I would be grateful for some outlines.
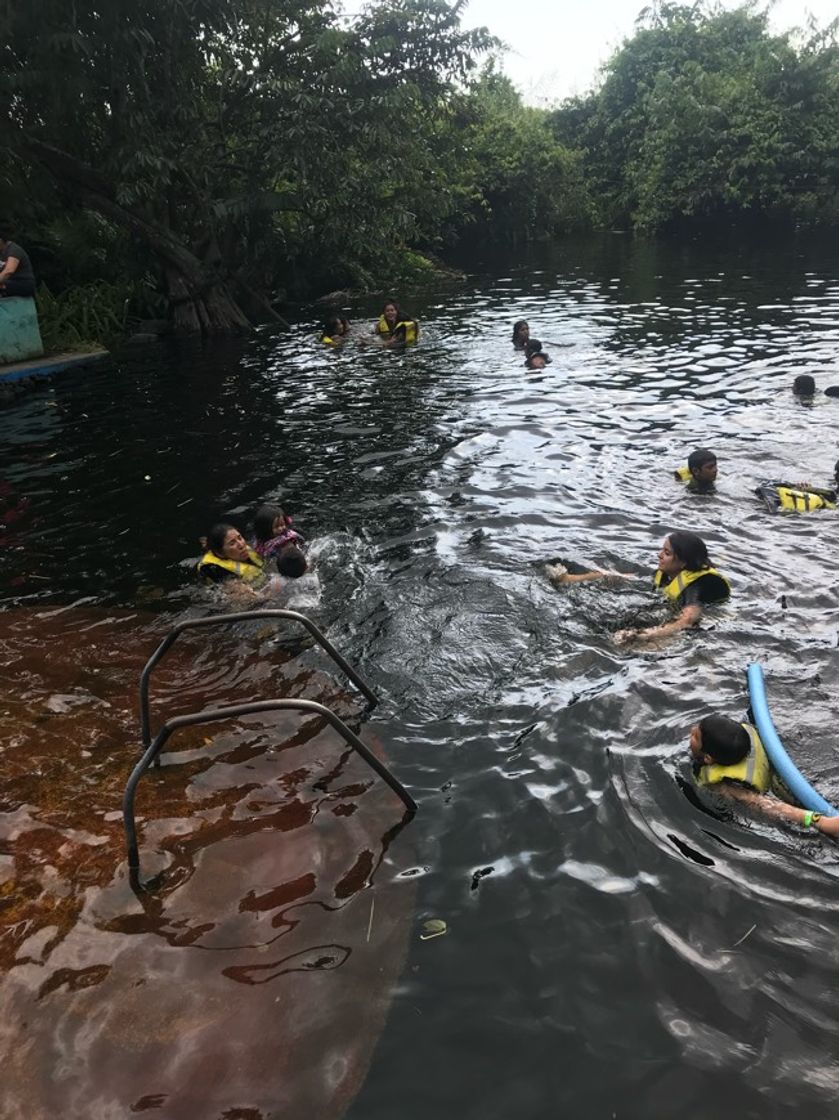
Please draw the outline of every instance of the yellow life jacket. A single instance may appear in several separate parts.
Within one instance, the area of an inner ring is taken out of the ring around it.
[[[321,342],[325,344],[334,346],[339,344],[336,340],[326,335],[321,336]]]
[[[710,576],[716,581],[720,591],[720,599],[725,598],[730,594],[731,586],[727,578],[719,573],[714,567],[695,571],[684,570],[667,583],[663,583],[664,573],[657,569],[654,578],[654,585],[669,599],[675,602],[686,588],[695,582],[705,577]]]
[[[220,557],[210,550],[205,553],[198,565],[197,569],[200,575],[206,566],[214,566],[222,568],[247,582],[253,582],[261,578],[264,573],[264,562],[258,554],[249,548],[248,550],[249,562],[235,561]]]
[[[692,481],[693,477],[687,465],[684,465],[677,468],[674,473],[676,479],[684,483],[688,483]]]
[[[820,509],[836,509],[836,502],[829,500],[825,493],[813,492],[779,485],[775,487],[780,503],[781,509],[799,512],[808,512]]]
[[[772,788],[773,772],[767,755],[756,729],[751,724],[741,724],[749,734],[751,744],[749,752],[743,760],[736,764],[727,766],[714,763],[704,765],[694,773],[694,779],[699,786],[710,786],[727,779],[736,781],[749,786],[760,793],[766,793]]]
[[[400,327],[405,327],[405,343],[414,343],[418,340],[419,330],[418,324],[414,319],[409,319],[400,321],[395,324],[392,331],[388,325],[386,320],[382,314],[379,319],[376,329],[378,333],[384,336],[392,337]]]

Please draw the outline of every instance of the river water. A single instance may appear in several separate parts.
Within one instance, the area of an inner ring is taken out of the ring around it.
[[[383,697],[367,726],[420,806],[418,816],[384,845],[388,857],[359,892],[359,942],[387,914],[404,937],[380,970],[382,1015],[371,1017],[369,1069],[352,1083],[349,1120],[505,1119],[572,1115],[627,1118],[800,1116],[832,1105],[839,1091],[834,983],[839,959],[839,851],[825,840],[704,811],[685,796],[689,726],[711,710],[743,718],[747,662],[763,663],[772,713],[787,747],[823,795],[839,800],[834,711],[837,678],[836,515],[770,516],[751,492],[767,476],[827,484],[838,456],[839,400],[796,401],[789,390],[795,374],[811,373],[820,387],[839,382],[839,252],[823,245],[667,246],[610,237],[515,261],[488,262],[465,281],[409,303],[423,324],[421,345],[403,355],[350,342],[341,353],[317,345],[314,317],[241,343],[147,349],[97,370],[64,376],[0,414],[1,476],[7,510],[1,590],[9,623],[5,677],[22,657],[45,681],[31,692],[30,712],[54,698],[55,607],[94,612],[113,622],[137,614],[131,675],[154,646],[156,626],[208,609],[190,580],[199,536],[222,512],[243,524],[261,500],[278,498],[317,547],[319,583],[301,603]],[[651,574],[662,537],[674,528],[697,531],[735,588],[730,603],[709,613],[700,630],[649,648],[616,648],[613,630],[666,616],[647,586],[551,588],[540,568],[549,559]],[[6,787],[0,828],[11,884],[23,810],[31,836],[49,822],[61,834],[60,798],[77,799],[83,778],[95,787],[98,807],[115,809],[134,756],[112,745],[106,782],[80,768],[60,773],[47,813],[32,782]],[[720,458],[717,495],[691,497],[671,477],[693,447],[710,446]],[[545,372],[528,373],[509,342],[513,322],[523,317],[554,359]],[[6,924],[5,984],[24,966],[17,926]],[[255,695],[267,685],[256,661],[242,661],[232,678]],[[317,999],[330,1003],[329,979],[353,967],[350,954],[318,977]],[[10,708],[5,714],[4,759],[21,761]],[[346,309],[361,334],[378,308],[369,300]],[[266,1101],[242,1117],[303,1115]],[[145,1108],[167,1117],[150,1072]],[[118,849],[100,888],[124,880]],[[445,935],[422,939],[425,920],[444,920]],[[400,818],[385,797],[381,833]],[[49,975],[52,943],[40,946],[40,967]],[[340,842],[342,817],[332,817],[329,842]],[[352,996],[364,1025],[365,988]],[[212,661],[193,646],[206,680]],[[203,1117],[238,1115],[204,1106]],[[94,1008],[98,973],[87,984]]]

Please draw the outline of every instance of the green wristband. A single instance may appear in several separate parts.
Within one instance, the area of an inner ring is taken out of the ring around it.
[[[805,811],[802,822],[803,828],[809,828],[813,825],[814,812],[812,811]]]

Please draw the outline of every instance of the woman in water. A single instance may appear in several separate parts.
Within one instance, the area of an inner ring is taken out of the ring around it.
[[[529,339],[529,325],[527,321],[523,320],[519,320],[514,324],[512,337],[512,341],[515,349],[524,350]]]
[[[674,532],[665,538],[658,559],[658,569],[654,576],[654,584],[679,611],[675,619],[662,625],[639,629],[623,629],[614,634],[616,642],[622,644],[635,640],[647,640],[662,637],[698,625],[705,605],[722,601],[730,595],[730,582],[712,567],[705,543],[695,534],[687,532]],[[555,585],[585,582],[608,578],[631,579],[631,575],[613,572],[594,571],[578,574],[569,574],[562,565],[546,565],[546,572]]]
[[[197,565],[197,572],[205,582],[214,584],[235,581],[248,585],[261,585],[265,578],[265,564],[256,552],[250,549],[239,531],[230,523],[217,523],[201,542],[206,551]]]
[[[416,320],[406,317],[400,309],[395,300],[388,300],[384,305],[380,318],[374,328],[374,332],[379,336],[385,346],[397,346],[417,342],[419,330]]]

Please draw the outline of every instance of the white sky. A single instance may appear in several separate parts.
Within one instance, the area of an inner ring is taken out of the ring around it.
[[[462,18],[466,27],[485,26],[509,47],[503,69],[520,90],[528,104],[545,105],[577,93],[584,93],[595,84],[598,68],[633,31],[636,16],[647,5],[644,0],[470,0]],[[804,25],[810,12],[822,27],[839,15],[839,0],[777,0],[771,7],[770,26],[775,33]],[[726,0],[725,7],[739,6],[732,0]]]

